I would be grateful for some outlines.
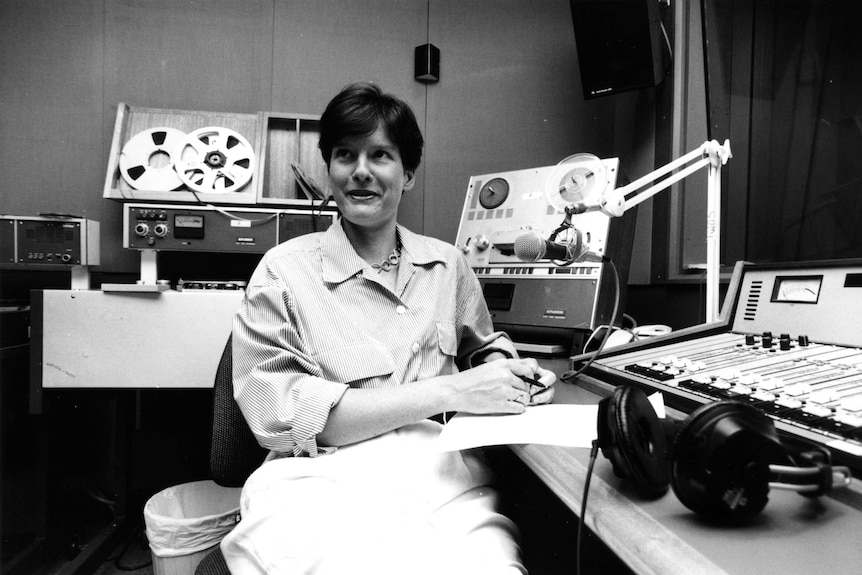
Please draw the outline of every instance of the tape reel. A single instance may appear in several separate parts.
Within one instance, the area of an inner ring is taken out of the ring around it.
[[[224,127],[205,127],[189,133],[171,154],[172,164],[181,181],[191,190],[202,193],[227,193],[238,192],[250,182],[255,168],[255,155],[251,144],[239,133]]]
[[[119,157],[119,171],[124,181],[132,188],[138,190],[163,191],[172,191],[181,187],[183,182],[175,170],[171,158],[172,153],[186,137],[186,133],[173,128],[163,127],[155,127],[136,133],[124,146]]]
[[[591,154],[582,153],[570,156],[559,162],[549,175],[545,191],[546,200],[558,210],[563,210],[568,206],[575,204],[592,203],[598,203],[599,199],[607,184],[604,164],[600,158]]]

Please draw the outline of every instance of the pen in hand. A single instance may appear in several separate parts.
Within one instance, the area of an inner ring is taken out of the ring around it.
[[[535,386],[542,389],[546,389],[546,385],[535,379],[527,376],[519,375],[518,377],[523,381],[531,385],[531,386]],[[533,394],[534,395],[531,390],[531,398]]]

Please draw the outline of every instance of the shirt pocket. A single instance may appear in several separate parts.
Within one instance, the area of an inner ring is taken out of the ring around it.
[[[457,357],[458,346],[455,323],[450,321],[437,321],[436,324],[438,344],[440,351],[445,355],[453,357]]]
[[[395,371],[395,363],[389,350],[380,344],[359,342],[323,351],[314,358],[322,369],[324,378],[341,383],[348,383],[375,378],[385,378],[391,376]]]

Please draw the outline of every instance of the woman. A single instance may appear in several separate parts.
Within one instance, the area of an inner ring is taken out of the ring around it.
[[[402,194],[413,188],[424,142],[410,106],[370,84],[354,84],[341,91],[329,104],[320,120],[320,146],[340,218],[326,231],[295,238],[268,251],[252,276],[233,329],[234,386],[237,400],[259,443],[271,451],[266,463],[251,476],[243,489],[240,523],[221,545],[233,573],[440,573],[523,573],[512,523],[496,512],[489,474],[477,452],[439,453],[434,442],[442,427],[428,418],[448,412],[521,413],[527,405],[550,402],[556,377],[531,359],[519,359],[506,334],[494,332],[478,281],[457,248],[436,239],[416,235],[395,222]],[[532,390],[521,376],[538,379],[546,387]]]

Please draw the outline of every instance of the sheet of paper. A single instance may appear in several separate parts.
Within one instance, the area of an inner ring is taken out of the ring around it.
[[[479,415],[457,414],[446,424],[438,439],[440,451],[452,451],[490,445],[531,444],[543,444],[579,447],[590,447],[592,442],[597,436],[597,405],[582,405],[553,404],[528,407],[524,413],[515,415]]]

